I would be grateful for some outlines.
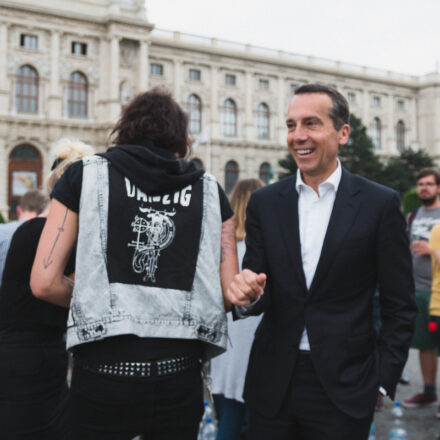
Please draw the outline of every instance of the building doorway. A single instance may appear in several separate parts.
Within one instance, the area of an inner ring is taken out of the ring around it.
[[[8,189],[9,219],[13,220],[17,219],[17,214],[16,209],[20,199],[26,192],[32,189],[40,188],[42,183],[42,160],[41,155],[37,148],[29,144],[21,144],[13,149],[9,156]]]

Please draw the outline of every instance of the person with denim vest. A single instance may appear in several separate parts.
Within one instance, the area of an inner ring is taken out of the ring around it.
[[[130,439],[140,434],[149,439],[196,439],[203,408],[201,363],[225,351],[227,340],[226,307],[222,294],[238,270],[232,211],[223,191],[213,177],[183,159],[189,151],[187,117],[177,103],[164,91],[153,89],[134,98],[124,111],[112,134],[115,146],[68,169],[52,193],[53,203],[39,245],[32,272],[31,287],[36,297],[70,308],[67,327],[67,345],[74,357],[71,393],[75,439]],[[75,281],[72,287],[62,276],[67,257],[76,242]]]

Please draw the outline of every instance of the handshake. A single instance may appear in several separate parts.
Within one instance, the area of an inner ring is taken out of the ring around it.
[[[262,273],[258,274],[245,268],[243,271],[235,275],[225,295],[225,300],[230,303],[237,306],[245,306],[256,300],[263,295],[267,277],[266,274]]]

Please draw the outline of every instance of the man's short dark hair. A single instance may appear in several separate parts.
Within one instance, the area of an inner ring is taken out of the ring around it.
[[[334,88],[325,85],[317,84],[305,84],[295,89],[294,95],[317,93],[325,94],[331,98],[332,102],[332,107],[330,108],[329,115],[333,123],[335,129],[338,130],[345,124],[349,124],[349,106],[348,102],[344,96]]]
[[[423,178],[431,175],[434,176],[435,180],[437,185],[440,185],[440,174],[436,169],[432,168],[423,168],[417,173],[416,178],[416,182],[421,179]]]
[[[42,213],[46,207],[48,202],[48,197],[38,190],[30,190],[23,195],[19,203],[22,211],[30,212],[34,212],[38,215]]]

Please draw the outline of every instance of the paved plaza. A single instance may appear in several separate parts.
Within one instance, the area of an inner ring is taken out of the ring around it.
[[[404,409],[404,419],[405,427],[408,432],[408,440],[436,440],[437,436],[440,431],[440,420],[435,418],[436,407],[419,409]],[[414,395],[422,390],[422,382],[418,359],[418,352],[415,350],[411,350],[407,364],[405,368],[405,374],[410,380],[410,385],[399,385],[397,391],[396,400],[402,401]],[[393,405],[390,399],[385,399],[385,409],[381,412],[376,412],[375,416],[376,430],[376,440],[389,440],[389,432],[393,421],[391,412]]]

